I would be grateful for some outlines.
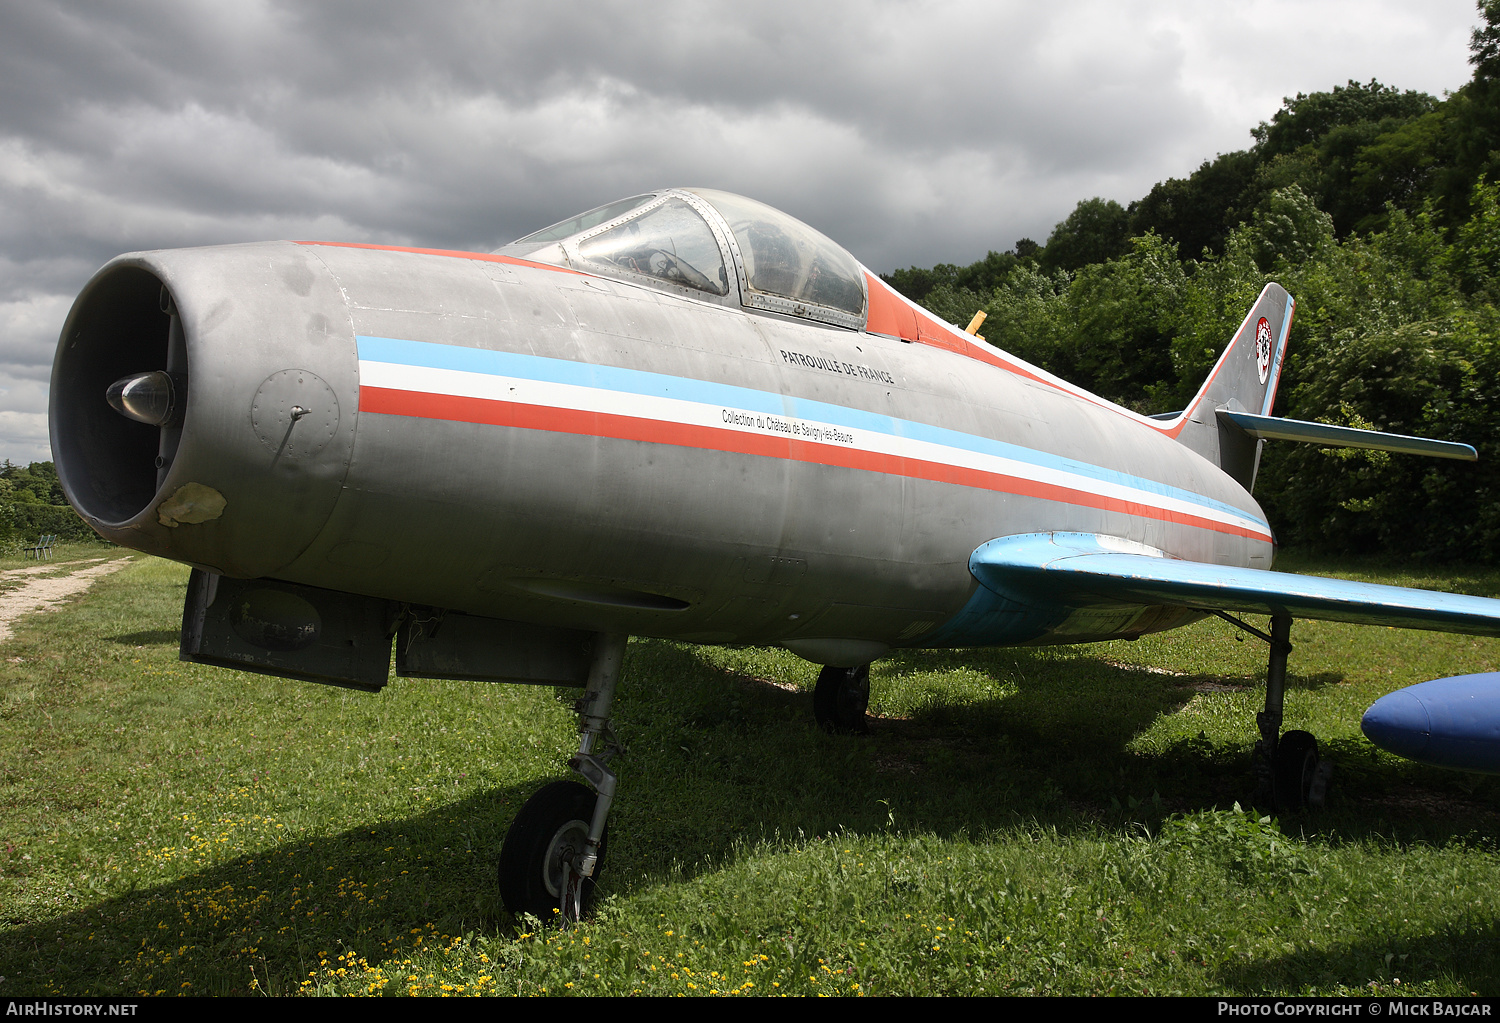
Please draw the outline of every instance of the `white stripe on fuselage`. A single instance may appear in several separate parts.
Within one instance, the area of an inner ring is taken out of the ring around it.
[[[1190,499],[1017,459],[854,426],[705,403],[700,401],[480,372],[363,360],[359,364],[361,385],[624,416],[657,421],[772,436],[942,464],[1024,479],[1219,522],[1271,539],[1266,522],[1209,499]]]

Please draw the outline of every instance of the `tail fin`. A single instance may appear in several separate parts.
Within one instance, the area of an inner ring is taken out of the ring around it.
[[[1249,435],[1217,416],[1218,409],[1268,416],[1273,406],[1293,316],[1294,300],[1279,284],[1267,284],[1189,407],[1179,415],[1170,431],[1180,442],[1216,464],[1249,490],[1253,485],[1263,441]]]

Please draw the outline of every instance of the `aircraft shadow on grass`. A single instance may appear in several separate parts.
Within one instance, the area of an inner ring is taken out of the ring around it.
[[[135,889],[43,922],[10,927],[0,937],[0,991],[10,996],[60,992],[128,995],[138,993],[251,994],[252,965],[264,991],[277,994],[294,992],[323,953],[331,957],[347,948],[356,949],[373,964],[410,955],[417,928],[430,945],[438,934],[459,935],[495,925],[505,914],[494,891],[495,855],[507,821],[529,793],[514,788],[490,791],[394,822],[383,822],[308,841],[280,845],[184,875],[179,881]],[[269,897],[258,902],[254,889]]]
[[[1272,994],[1320,984],[1376,982],[1385,995],[1401,994],[1400,980],[1409,986],[1415,978],[1450,977],[1463,986],[1462,994],[1493,992],[1500,981],[1500,923],[1491,921],[1462,926],[1447,926],[1434,933],[1412,937],[1394,934],[1325,949],[1304,948],[1279,956],[1228,965],[1218,973],[1224,989]]]
[[[611,865],[600,890],[670,884],[732,861],[759,840],[833,834],[876,835],[894,829],[939,837],[974,836],[1043,821],[1060,832],[1136,834],[1138,814],[1120,814],[1069,793],[1075,786],[1093,793],[1176,777],[1175,809],[1207,808],[1204,779],[1244,786],[1247,750],[1222,751],[1188,741],[1145,759],[1128,752],[1126,744],[1159,714],[1171,713],[1191,698],[1194,679],[1117,667],[1081,656],[1045,666],[1052,673],[1088,672],[1119,689],[1123,704],[1139,708],[1129,719],[1097,713],[1096,689],[1027,680],[1026,651],[979,669],[1020,689],[999,699],[935,704],[909,720],[881,719],[868,739],[828,736],[807,721],[808,696],[709,666],[691,648],[640,640],[631,647],[631,670],[641,682],[619,698],[619,725],[633,755],[625,783],[631,796],[610,827]],[[428,937],[519,929],[494,894],[495,853],[536,779],[458,799],[420,814],[248,854],[167,883],[114,896],[43,923],[20,925],[0,936],[0,971],[7,994],[84,990],[105,993],[179,989],[188,980],[196,993],[245,993],[252,973],[275,990],[295,989],[322,955],[352,949],[373,965],[409,957],[415,928]],[[1246,964],[1224,978],[1227,985],[1272,988],[1286,976],[1307,976],[1306,952],[1286,959]],[[1331,976],[1372,969],[1387,949],[1372,946],[1326,953]],[[1404,944],[1413,954],[1439,960],[1452,941],[1494,938],[1467,932]],[[1042,704],[1068,737],[1023,726],[1033,705]],[[948,655],[922,655],[924,665],[948,664]],[[1038,746],[1053,750],[1050,760],[1035,757]],[[1383,823],[1371,820],[1367,834],[1379,834]]]

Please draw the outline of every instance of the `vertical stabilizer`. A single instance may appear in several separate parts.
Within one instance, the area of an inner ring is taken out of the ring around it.
[[[1216,415],[1220,409],[1266,416],[1270,414],[1284,360],[1287,340],[1293,318],[1294,300],[1279,284],[1267,284],[1189,407],[1178,417],[1169,430],[1180,442],[1216,464],[1249,490],[1253,485],[1263,442]]]

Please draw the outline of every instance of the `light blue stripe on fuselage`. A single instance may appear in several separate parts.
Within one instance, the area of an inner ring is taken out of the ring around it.
[[[680,400],[772,415],[780,415],[905,438],[1017,461],[1188,503],[1269,526],[1244,509],[1156,481],[1026,447],[859,409],[749,388],[644,371],[527,354],[471,348],[453,345],[360,335],[357,339],[360,360],[504,376]]]

